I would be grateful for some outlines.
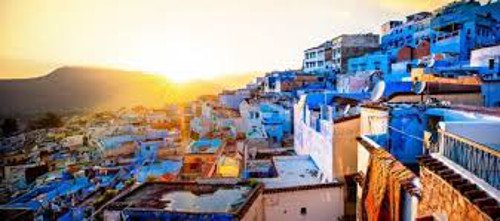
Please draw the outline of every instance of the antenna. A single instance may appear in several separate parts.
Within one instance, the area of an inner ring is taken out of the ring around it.
[[[369,90],[369,86],[368,86],[364,88],[363,87],[362,92],[368,92]]]
[[[418,59],[417,62],[417,67],[419,67],[424,64],[424,63],[423,59]]]
[[[386,85],[384,81],[379,81],[375,86],[372,92],[371,97],[371,101],[373,101],[374,102],[379,100],[382,96],[384,92]]]
[[[349,104],[347,104],[343,113],[343,116],[347,115],[351,107],[351,105]]]
[[[422,94],[424,91],[426,87],[426,82],[422,82],[418,81],[420,82],[416,82],[413,84],[413,88],[412,88],[414,93],[418,94]]]
[[[431,59],[430,57],[430,60],[427,66],[429,67],[433,67],[434,66],[436,61],[434,55]]]

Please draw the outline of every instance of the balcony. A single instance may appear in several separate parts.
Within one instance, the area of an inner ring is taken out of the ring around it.
[[[448,132],[440,130],[439,133],[439,145],[435,148],[430,148],[431,152],[437,150],[438,153],[452,161],[498,190],[500,189],[500,150],[487,146]]]

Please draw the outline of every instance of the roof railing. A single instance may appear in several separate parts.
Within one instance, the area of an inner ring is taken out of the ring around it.
[[[439,154],[449,159],[459,165],[479,178],[483,180],[496,189],[500,189],[500,151],[482,144],[473,141],[455,134],[441,130],[439,130],[439,144],[437,149]]]

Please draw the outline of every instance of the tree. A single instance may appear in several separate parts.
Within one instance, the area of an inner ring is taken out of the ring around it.
[[[5,118],[1,126],[1,129],[3,136],[9,136],[13,134],[18,131],[18,124],[16,119],[12,118]]]
[[[48,112],[42,117],[35,121],[33,125],[32,124],[33,129],[52,128],[60,127],[63,126],[63,122],[60,116],[59,116],[54,113]]]
[[[89,144],[89,136],[88,138],[85,134],[83,137],[83,146],[88,146]]]

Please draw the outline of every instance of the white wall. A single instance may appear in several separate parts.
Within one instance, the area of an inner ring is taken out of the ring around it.
[[[264,221],[265,219],[264,212],[263,198],[263,194],[260,194],[247,211],[241,219],[241,221]]]
[[[316,48],[307,50],[304,52],[303,67],[303,71],[306,73],[310,73],[316,71],[325,71],[329,68],[326,66],[331,66],[331,63],[325,60],[325,51],[326,47],[320,47]],[[307,58],[306,55],[307,54],[311,52],[315,52],[316,56],[312,58]],[[312,62],[316,66],[311,67],[307,67],[306,64]],[[319,66],[319,62],[323,62],[323,64]]]
[[[248,133],[252,131],[255,126],[256,130],[260,131],[261,137],[252,137],[255,138],[267,138],[267,136],[265,132],[264,126],[262,125],[261,118],[262,117],[259,110],[259,105],[250,104],[246,101],[242,101],[239,106],[239,110],[241,117],[241,126],[242,132]],[[252,118],[252,114],[250,113],[255,113],[258,112],[259,114],[259,118]]]
[[[264,194],[264,200],[265,216],[267,221],[304,221],[306,220],[317,221],[329,220],[336,221],[344,215],[344,203],[343,188],[339,187],[331,187],[329,188],[321,188],[306,190],[299,190],[276,193],[268,193]],[[301,213],[301,208],[306,208],[307,213],[303,215]]]
[[[379,110],[370,108],[361,108],[361,122],[360,135],[374,135],[385,134],[387,133],[389,116],[388,111]]]
[[[240,104],[244,99],[248,97],[248,96],[244,94],[235,93],[233,94],[221,94],[219,95],[219,99],[221,106],[235,110],[238,110]]]
[[[331,121],[321,120],[321,132],[316,131],[315,129],[308,126],[308,122],[304,123],[302,116],[303,116],[304,97],[295,105],[294,118],[294,148],[297,154],[302,155],[310,155],[314,162],[323,173],[323,177],[330,182],[334,180],[333,167],[333,124]],[[308,114],[310,112],[306,109],[306,119],[309,119]]]
[[[446,122],[440,125],[444,125],[444,130],[446,131],[482,144],[500,144],[500,122],[496,123],[476,122]]]
[[[500,45],[489,47],[488,47],[475,50],[471,51],[471,53],[470,66],[477,67],[488,67],[489,58],[490,59],[495,59],[496,66],[497,65],[498,65],[500,58]]]
[[[319,168],[323,173],[323,177],[329,181],[331,181],[334,179],[333,174],[333,144],[332,135],[326,136],[323,134],[318,132],[312,128],[306,125],[301,121],[299,122],[295,122],[298,126],[299,130],[294,132],[296,133],[293,135],[298,137],[300,147],[295,149],[300,149],[300,153],[305,155],[309,154],[313,160]],[[330,127],[329,131],[332,132],[333,131],[332,126],[334,125],[328,123],[327,121],[321,120],[321,127]]]

